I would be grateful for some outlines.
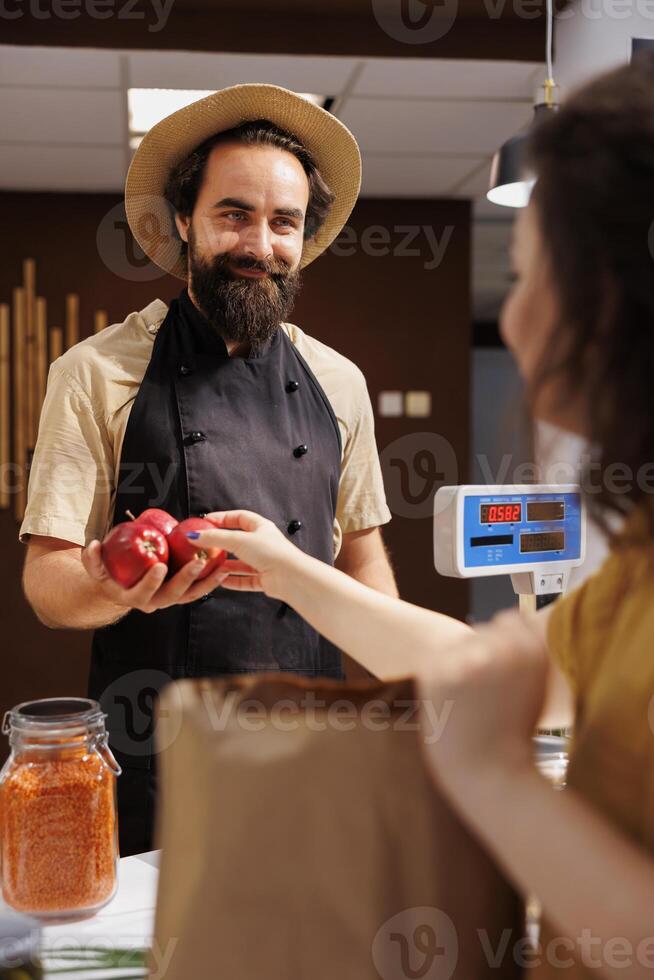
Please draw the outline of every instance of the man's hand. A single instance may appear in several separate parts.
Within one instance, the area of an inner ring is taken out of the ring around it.
[[[117,605],[147,613],[151,613],[170,606],[194,602],[215,589],[230,575],[229,569],[221,567],[200,582],[195,581],[206,563],[202,560],[189,562],[168,581],[163,583],[168,570],[166,564],[158,563],[150,569],[136,585],[129,589],[125,589],[113,580],[102,562],[101,551],[101,542],[94,540],[81,552],[82,564],[91,578],[100,586],[102,593],[107,600]]]

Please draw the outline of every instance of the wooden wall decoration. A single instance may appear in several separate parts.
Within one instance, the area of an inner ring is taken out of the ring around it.
[[[66,294],[66,313],[64,327],[48,325],[46,297],[37,295],[36,280],[36,261],[26,257],[22,263],[23,283],[13,288],[11,303],[0,303],[0,510],[12,510],[16,521],[21,522],[26,509],[29,469],[36,442],[41,411],[44,400],[49,366],[67,350],[81,340],[79,296],[75,293]],[[97,309],[93,315],[91,332],[98,332],[108,325],[107,311]],[[16,485],[16,493],[11,492],[10,485]]]

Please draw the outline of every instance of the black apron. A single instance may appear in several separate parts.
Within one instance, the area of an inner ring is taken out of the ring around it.
[[[245,508],[269,518],[306,553],[333,565],[333,529],[340,477],[341,441],[337,422],[324,390],[281,327],[266,347],[248,357],[229,357],[225,344],[193,304],[185,290],[171,305],[155,339],[151,359],[130,413],[122,448],[113,524],[124,522],[127,509],[137,516],[148,507],[162,508],[179,520],[218,510]],[[117,623],[95,631],[88,694],[100,701],[109,716],[110,743],[124,771],[117,783],[121,855],[150,850],[155,797],[153,709],[158,692],[171,679],[260,671],[286,671],[313,676],[343,677],[340,653],[289,607],[260,593],[233,592],[219,588],[201,600],[147,614],[134,610]]]

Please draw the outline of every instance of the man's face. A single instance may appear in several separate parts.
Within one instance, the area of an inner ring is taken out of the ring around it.
[[[274,147],[225,144],[214,148],[207,161],[203,180],[191,219],[177,215],[176,222],[181,236],[189,244],[189,292],[211,323],[225,339],[261,343],[269,339],[290,311],[299,287],[299,269],[304,243],[304,225],[309,196],[309,183],[301,164],[292,154]]]

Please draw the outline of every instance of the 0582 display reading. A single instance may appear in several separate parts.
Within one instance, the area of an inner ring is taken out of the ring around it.
[[[513,523],[520,522],[522,518],[522,507],[521,503],[509,503],[505,504],[480,504],[480,524],[486,524]]]

